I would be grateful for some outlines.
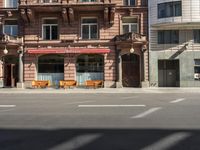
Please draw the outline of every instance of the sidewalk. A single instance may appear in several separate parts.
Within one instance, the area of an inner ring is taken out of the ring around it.
[[[10,94],[22,93],[26,94],[31,93],[29,94],[36,93],[40,94],[45,93],[54,93],[59,94],[80,93],[95,93],[93,94],[100,93],[200,93],[200,88],[108,88],[90,89],[83,89],[79,88],[69,89],[55,89],[51,88],[41,89],[26,89],[8,88],[0,88],[0,94],[3,93],[8,93]]]

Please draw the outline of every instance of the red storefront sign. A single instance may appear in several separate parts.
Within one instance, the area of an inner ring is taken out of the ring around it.
[[[62,49],[56,48],[58,49],[51,49],[45,48],[47,49],[29,49],[28,48],[27,53],[32,54],[58,54],[73,53],[89,54],[96,54],[109,53],[110,51],[110,49],[94,48],[76,48]]]

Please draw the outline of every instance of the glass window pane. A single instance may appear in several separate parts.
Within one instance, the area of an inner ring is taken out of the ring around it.
[[[130,5],[133,6],[135,5],[135,0],[128,0],[130,1]]]
[[[123,25],[123,34],[128,33],[129,33],[129,25]]]
[[[44,40],[50,40],[50,26],[44,26],[43,29]]]
[[[200,59],[195,59],[195,65],[196,65],[200,66]]]
[[[171,42],[174,44],[179,43],[179,31],[175,30],[173,31],[171,31],[172,37],[171,39],[173,40]]]
[[[164,31],[164,43],[166,44],[170,44],[171,42],[171,36],[170,31]]]
[[[124,0],[124,5],[128,6],[126,5],[128,5],[128,0]]]
[[[131,32],[133,32],[137,33],[138,32],[137,27],[137,25],[135,24],[131,24]]]
[[[82,39],[89,39],[89,25],[82,25]]]
[[[158,44],[164,44],[164,32],[162,31],[158,31]]]
[[[173,16],[173,3],[171,2],[169,3],[167,3],[166,6],[166,17],[170,17]]]
[[[181,2],[174,2],[175,12],[175,16],[181,16],[182,14],[182,9]]]
[[[11,26],[8,25],[4,25],[4,33],[8,35],[11,35]]]
[[[18,26],[14,25],[16,26],[12,26],[12,34],[13,36],[17,36],[18,34]]]
[[[193,30],[194,43],[200,43],[200,30]]]
[[[90,26],[91,28],[90,27],[91,34],[91,39],[97,39],[97,25],[92,25]]]
[[[56,26],[52,26],[51,30],[52,29],[51,33],[52,31],[52,40],[54,40],[58,39],[58,27]]]
[[[161,18],[166,17],[166,12],[165,14],[166,10],[165,12],[165,5],[166,7],[165,3],[161,3],[163,4],[158,4],[158,18]]]

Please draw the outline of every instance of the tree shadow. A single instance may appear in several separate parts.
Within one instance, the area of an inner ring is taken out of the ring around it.
[[[189,130],[167,129],[48,129],[50,130],[42,129],[5,129],[1,128],[0,131],[0,149],[3,150],[66,150],[155,150],[159,149],[172,150],[200,150],[199,138],[200,140],[200,130]]]

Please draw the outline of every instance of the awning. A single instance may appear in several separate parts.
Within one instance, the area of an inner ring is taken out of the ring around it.
[[[49,49],[47,48],[45,49],[28,49],[26,52],[30,54],[58,54],[73,53],[89,54],[109,53],[110,51],[110,49],[96,48],[73,48],[63,49],[59,48],[61,49],[57,48],[58,49],[53,48]]]

